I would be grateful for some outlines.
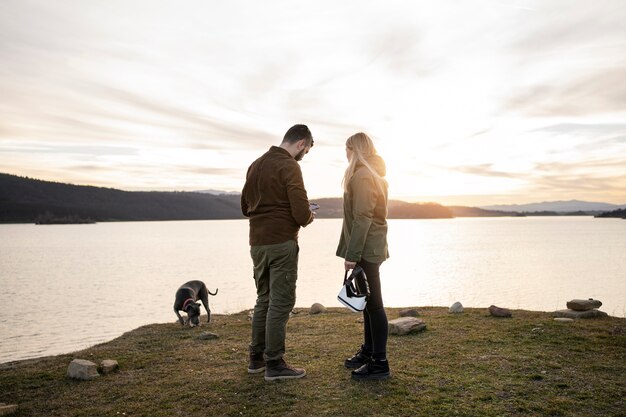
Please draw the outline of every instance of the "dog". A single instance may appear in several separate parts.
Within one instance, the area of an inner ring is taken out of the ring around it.
[[[194,280],[186,283],[179,287],[175,295],[175,300],[173,308],[180,324],[184,326],[186,323],[178,311],[183,311],[187,313],[188,317],[187,321],[192,328],[201,324],[199,320],[201,311],[200,309],[201,305],[195,301],[201,300],[207,313],[207,323],[210,323],[211,317],[211,313],[209,308],[208,297],[209,294],[215,296],[218,292],[217,288],[214,293],[210,292],[202,281]]]

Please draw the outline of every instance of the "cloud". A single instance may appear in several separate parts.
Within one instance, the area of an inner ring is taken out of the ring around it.
[[[626,175],[607,175],[590,177],[586,175],[570,175],[557,173],[538,176],[533,183],[535,189],[547,192],[558,190],[560,195],[566,195],[569,193],[577,193],[587,199],[597,196],[605,200],[609,196],[620,198],[622,202],[626,202]]]
[[[609,135],[622,134],[626,133],[626,123],[558,123],[535,129],[531,132],[546,132],[564,134],[574,134]]]
[[[534,117],[556,117],[581,116],[620,112],[624,112],[626,104],[626,84],[624,80],[626,72],[626,66],[622,67],[606,69],[574,79],[554,80],[550,83],[546,83],[532,86],[524,91],[519,91],[513,94],[504,104],[505,109],[519,112]]]
[[[48,153],[68,155],[85,155],[92,156],[115,155],[138,155],[138,148],[130,147],[98,145],[54,145],[43,143],[40,144],[34,143],[20,146],[5,146],[2,150],[8,153],[15,153],[44,154]]]
[[[614,43],[624,45],[624,21],[626,17],[626,8],[621,0],[600,0],[589,2],[584,0],[580,1],[562,0],[561,1],[541,2],[537,3],[534,13],[522,15],[523,21],[519,21],[526,29],[517,31],[509,47],[522,58],[531,59],[544,57],[548,54],[567,55],[569,51],[590,47],[600,47],[610,45]]]
[[[455,171],[457,171],[466,174],[489,177],[519,178],[525,176],[525,174],[507,172],[493,169],[493,164],[480,164],[478,165],[464,166],[456,168]]]
[[[406,23],[398,25],[396,24],[387,28],[381,33],[374,33],[369,40],[364,43],[367,55],[372,56],[371,64],[381,64],[391,72],[397,75],[414,76],[427,76],[432,73],[437,64],[430,59],[426,59],[426,55],[422,50],[421,34],[416,26]]]
[[[242,170],[238,168],[226,168],[204,167],[198,167],[188,166],[180,165],[182,166],[175,167],[176,171],[187,172],[187,173],[204,175],[213,176],[226,176],[233,177],[242,178]],[[245,169],[244,174],[245,176]]]

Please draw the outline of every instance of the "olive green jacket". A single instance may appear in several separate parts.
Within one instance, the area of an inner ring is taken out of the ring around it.
[[[361,165],[356,170],[348,185],[348,190],[343,197],[343,219],[342,230],[336,255],[350,262],[357,262],[362,259],[374,263],[381,263],[389,257],[387,242],[387,184],[378,185],[376,180],[370,171],[365,166]],[[368,158],[368,163],[383,177],[386,173],[386,168],[383,159],[376,155]]]

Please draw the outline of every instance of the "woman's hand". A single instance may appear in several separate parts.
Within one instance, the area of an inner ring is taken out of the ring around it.
[[[344,264],[345,270],[347,271],[355,268],[356,266],[356,262],[345,261]]]

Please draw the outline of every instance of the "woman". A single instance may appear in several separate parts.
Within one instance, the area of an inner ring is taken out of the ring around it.
[[[355,355],[345,361],[345,366],[352,370],[352,379],[387,379],[390,375],[386,354],[388,323],[382,299],[379,270],[381,263],[388,258],[387,239],[387,183],[385,179],[386,169],[383,159],[378,155],[371,139],[364,133],[357,133],[346,140],[346,154],[349,164],[343,179],[344,194],[343,201],[344,209],[342,231],[336,255],[345,259],[344,265],[346,271],[353,269],[358,265],[362,267],[367,277],[370,293],[366,308],[363,313],[364,323],[364,342]]]

